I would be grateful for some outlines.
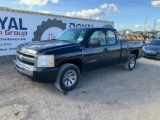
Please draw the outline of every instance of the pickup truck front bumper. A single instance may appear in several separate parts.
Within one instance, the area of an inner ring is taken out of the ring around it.
[[[53,68],[36,68],[33,66],[25,64],[21,62],[17,59],[15,58],[13,61],[15,65],[15,69],[19,72],[26,76],[32,77],[33,78],[39,81],[48,81],[55,82],[57,77],[58,70],[59,69],[55,67]]]

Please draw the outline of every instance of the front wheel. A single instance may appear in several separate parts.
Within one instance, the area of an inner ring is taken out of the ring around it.
[[[136,56],[133,54],[132,53],[129,57],[128,61],[125,63],[124,62],[124,67],[126,70],[130,70],[130,71],[134,70],[134,69],[136,65]]]
[[[70,91],[74,89],[77,85],[79,81],[80,77],[80,72],[78,67],[72,64],[66,63],[68,64],[65,64],[61,66],[60,67],[58,72],[57,79],[55,83],[55,85],[59,90],[64,91]]]

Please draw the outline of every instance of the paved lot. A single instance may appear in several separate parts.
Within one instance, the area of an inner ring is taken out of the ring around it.
[[[12,63],[0,64],[0,120],[22,120],[20,119],[29,120],[160,120],[160,61],[145,59],[143,58],[137,61],[137,65],[135,70],[131,72],[124,70],[121,65],[112,67],[113,68],[107,68],[84,74],[81,80],[76,89],[68,93],[64,93],[56,89],[53,84],[49,83],[42,83],[34,82],[27,78],[17,73],[14,69]]]

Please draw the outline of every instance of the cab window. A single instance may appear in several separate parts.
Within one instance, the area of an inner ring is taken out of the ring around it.
[[[116,44],[117,41],[116,36],[114,32],[109,30],[108,32],[107,30],[107,39],[108,45],[111,45]]]
[[[100,41],[100,45],[106,45],[106,39],[105,35],[103,31],[96,31],[91,35],[90,40],[99,40]]]

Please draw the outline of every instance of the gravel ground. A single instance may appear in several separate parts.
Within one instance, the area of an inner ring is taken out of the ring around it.
[[[137,65],[135,70],[130,72],[123,69],[121,65],[116,66],[95,71],[87,73],[82,76],[81,80],[76,89],[68,93],[64,93],[56,89],[52,83],[41,83],[32,81],[28,78],[17,73],[14,69],[12,62],[1,62],[0,67],[0,120],[160,120],[160,71],[160,61],[145,59],[143,58],[137,61]]]

